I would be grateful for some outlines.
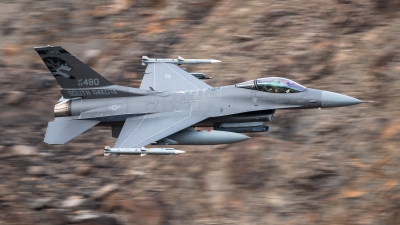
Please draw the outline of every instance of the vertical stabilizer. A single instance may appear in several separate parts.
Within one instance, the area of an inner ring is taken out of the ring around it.
[[[108,86],[113,84],[105,78],[103,77],[60,46],[42,46],[33,48],[35,49],[59,84],[63,88],[91,88]]]

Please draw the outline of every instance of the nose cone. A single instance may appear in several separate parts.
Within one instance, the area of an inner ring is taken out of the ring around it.
[[[175,154],[182,154],[187,152],[180,150],[175,150],[175,152],[174,150]]]
[[[221,137],[223,136],[223,138],[221,138],[220,142],[221,143],[225,144],[226,143],[232,143],[244,141],[249,139],[250,137],[247,136],[239,133],[229,132],[220,131],[221,133]]]
[[[322,107],[322,108],[337,107],[347,106],[357,104],[364,102],[360,100],[349,96],[337,93],[326,91],[322,91],[321,97]]]
[[[222,61],[218,60],[215,60],[213,59],[209,61],[212,63],[218,63]]]
[[[250,137],[242,134],[238,134],[238,138],[236,138],[240,141],[238,142],[243,141],[250,139]]]

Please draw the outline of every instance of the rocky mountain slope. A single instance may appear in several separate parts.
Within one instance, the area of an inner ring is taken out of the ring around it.
[[[0,2],[0,224],[361,224],[398,224],[400,220],[400,155],[399,151],[400,111],[400,56],[400,4],[395,0],[323,0],[257,1],[200,0],[186,1],[158,0],[48,1],[8,0]],[[188,152],[182,156],[138,157],[130,156],[102,157],[102,146],[114,144],[110,129],[95,127],[65,145],[50,146],[42,142],[48,120],[53,120],[53,108],[60,96],[59,87],[32,47],[48,44],[62,46],[116,84],[138,87],[145,68],[141,63],[141,56],[172,58],[179,55],[189,58],[215,58],[223,62],[215,65],[187,66],[188,71],[201,71],[214,78],[207,83],[214,86],[227,85],[260,77],[277,76],[287,77],[309,87],[337,92],[375,102],[344,108],[313,110],[278,110],[267,134],[254,134],[251,140],[237,144],[213,146],[176,146]]]

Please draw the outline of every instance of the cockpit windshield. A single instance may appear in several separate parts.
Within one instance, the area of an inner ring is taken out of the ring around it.
[[[303,86],[295,82],[285,78],[275,77],[270,77],[268,78],[262,78],[245,82],[237,84],[236,87],[243,88],[252,89],[266,92],[275,93],[293,93],[302,92],[306,90],[306,87]]]

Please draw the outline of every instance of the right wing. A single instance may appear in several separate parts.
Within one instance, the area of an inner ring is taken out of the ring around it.
[[[168,91],[175,92],[173,91],[196,90],[210,88],[211,86],[200,80],[196,78],[181,68],[174,64],[164,63],[149,63],[146,69],[144,77],[140,86],[140,89],[151,90],[150,87],[154,88],[155,91]]]
[[[125,122],[114,148],[133,148],[142,147],[157,141],[168,136],[186,128],[203,120],[208,117],[194,116],[187,112],[170,112],[166,113],[149,114],[142,116],[128,118]]]

